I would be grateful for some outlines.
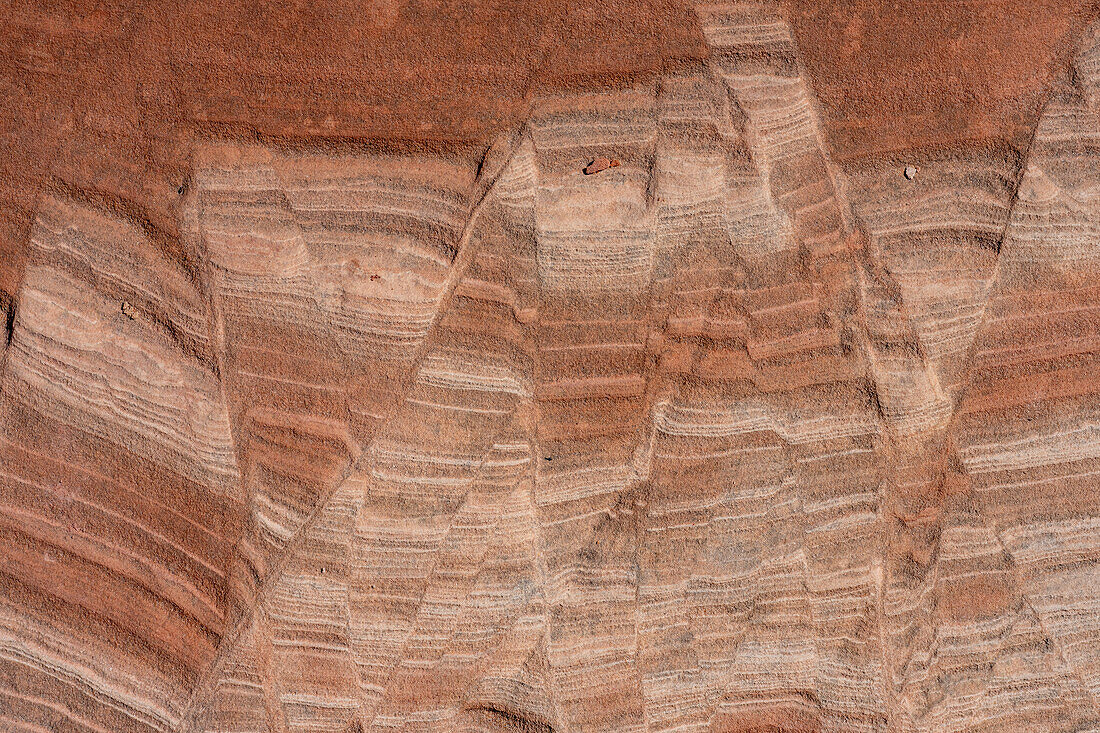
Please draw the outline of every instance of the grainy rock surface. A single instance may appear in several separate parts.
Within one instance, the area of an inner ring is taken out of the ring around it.
[[[273,6],[6,4],[0,188],[0,730],[242,733],[256,731],[1100,731],[1100,27],[1087,3],[998,0],[946,3],[736,2],[711,4],[330,2]]]

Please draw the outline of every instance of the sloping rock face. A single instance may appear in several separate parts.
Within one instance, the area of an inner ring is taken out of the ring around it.
[[[1025,138],[1015,117],[975,143],[925,114],[908,150],[889,123],[853,127],[818,100],[802,49],[815,8],[739,2],[684,7],[700,49],[600,83],[570,83],[548,39],[536,44],[553,79],[534,80],[486,146],[463,141],[377,142],[195,132],[169,213],[56,176],[34,196],[29,232],[2,303],[8,328],[0,386],[0,728],[22,731],[336,731],[1100,731],[1100,214],[1100,24],[1075,35],[1070,73],[1051,77]],[[597,34],[555,41],[571,49],[600,41]],[[1009,68],[1001,92],[1022,88]],[[382,4],[370,22],[388,27]]]

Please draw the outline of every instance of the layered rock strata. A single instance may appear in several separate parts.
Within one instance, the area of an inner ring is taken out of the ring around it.
[[[694,8],[709,55],[599,89],[535,86],[524,119],[487,146],[331,147],[207,137],[195,143],[176,236],[133,212],[60,185],[38,201],[22,285],[3,309],[9,326],[0,385],[0,586],[0,721],[15,730],[164,731],[896,731],[1100,729],[1100,581],[1095,484],[1098,231],[1096,155],[1099,30],[1084,35],[1070,82],[1054,90],[1026,152],[996,145],[834,165],[813,91],[785,17],[769,4],[735,2]],[[586,175],[585,166],[601,156],[620,164]]]

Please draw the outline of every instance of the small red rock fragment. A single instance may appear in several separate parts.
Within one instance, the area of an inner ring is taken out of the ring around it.
[[[583,169],[584,175],[591,175],[613,167],[617,167],[622,163],[617,159],[610,159],[601,156],[596,158]]]

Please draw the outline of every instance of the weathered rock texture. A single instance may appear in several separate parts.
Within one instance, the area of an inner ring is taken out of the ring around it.
[[[249,44],[248,18],[201,8],[165,13],[163,38],[151,32],[159,12],[11,7],[6,62],[36,120],[12,114],[1,303],[7,330],[0,370],[0,729],[18,731],[962,731],[1100,731],[1100,30],[1085,7],[970,1],[905,16],[874,5],[736,3],[622,8],[532,6],[524,10],[324,5],[302,30],[331,40],[324,59],[343,60],[295,100],[294,64],[262,44],[220,58],[218,49]],[[80,60],[74,46],[112,49],[113,38],[139,58],[109,76],[136,99],[86,108],[44,81]],[[482,64],[443,41],[420,63],[401,43],[418,31],[424,45],[459,31],[492,47]],[[910,66],[891,66],[885,27],[932,34]],[[350,17],[392,67],[370,69],[338,26]],[[179,27],[207,28],[234,16],[222,46],[199,44]],[[268,74],[251,89],[225,74],[236,65]],[[453,130],[419,136],[409,125],[418,118]],[[983,36],[999,22],[1013,31],[1005,40]],[[892,79],[916,106],[902,113]],[[945,82],[953,58],[970,63]]]

